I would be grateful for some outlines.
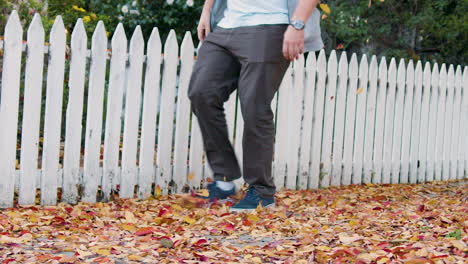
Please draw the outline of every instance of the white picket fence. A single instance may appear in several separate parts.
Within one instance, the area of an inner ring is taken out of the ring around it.
[[[141,29],[137,27],[128,43],[122,24],[118,26],[111,40],[111,54],[107,51],[108,41],[103,23],[99,23],[92,37],[90,52],[83,22],[79,19],[71,36],[70,53],[67,53],[66,33],[61,17],[57,17],[49,38],[50,45],[45,45],[44,32],[39,15],[35,16],[27,32],[27,41],[23,48],[23,30],[17,15],[14,11],[7,22],[3,44],[3,66],[0,97],[0,207],[12,207],[16,191],[20,205],[34,204],[37,188],[41,189],[40,200],[43,205],[57,204],[58,188],[62,190],[62,201],[72,203],[79,201],[95,202],[100,185],[100,198],[106,201],[119,184],[119,197],[133,198],[136,185],[138,198],[146,198],[153,192],[181,192],[185,186],[198,189],[211,172],[204,157],[202,141],[196,118],[191,114],[187,90],[194,60],[195,49],[190,34],[186,34],[179,50],[175,32],[171,31],[163,47],[156,27],[145,47]],[[424,64],[391,60],[388,67],[385,57],[378,62],[374,55],[369,62],[365,55],[359,60],[354,53],[349,62],[345,52],[338,58],[334,50],[327,59],[322,50],[317,58],[310,52],[306,62],[303,56],[289,68],[272,106],[276,114],[276,141],[273,168],[277,188],[301,189],[364,183],[407,183],[466,178],[468,169],[468,69],[454,66]],[[243,124],[235,93],[225,106],[230,135],[240,160]],[[41,116],[43,80],[46,84],[45,114]],[[67,97],[66,122],[62,123],[62,101]],[[20,146],[16,145],[18,124],[22,124]],[[22,56],[25,56],[24,83],[21,83]],[[20,86],[24,84],[24,101],[20,103]],[[82,122],[84,104],[87,112],[84,128]],[[42,118],[43,148],[39,148]],[[65,76],[68,76],[68,93],[64,93]],[[20,106],[23,112],[22,120],[18,120]],[[48,64],[43,66],[44,56],[48,57]],[[60,135],[64,125],[66,134]],[[81,143],[84,134],[84,149]]]

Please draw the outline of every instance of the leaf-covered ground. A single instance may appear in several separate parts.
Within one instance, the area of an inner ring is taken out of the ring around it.
[[[358,185],[307,191],[280,191],[277,196],[278,207],[274,209],[260,209],[253,213],[230,213],[227,207],[214,205],[210,208],[204,208],[202,203],[189,195],[163,196],[142,201],[125,199],[117,199],[108,203],[48,206],[19,207],[0,211],[0,263],[212,263],[404,263],[409,264],[432,263],[465,263],[468,256],[467,245],[468,186],[466,182],[442,182],[414,185]]]

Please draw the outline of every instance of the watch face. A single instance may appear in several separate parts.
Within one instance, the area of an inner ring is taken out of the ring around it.
[[[296,21],[298,20],[294,21],[293,22],[292,24],[294,28],[299,29],[299,30],[304,28],[304,23],[301,21]]]

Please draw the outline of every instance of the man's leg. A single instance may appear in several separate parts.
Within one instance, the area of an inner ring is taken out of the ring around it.
[[[232,146],[228,136],[228,130],[223,105],[237,86],[240,68],[238,60],[228,51],[222,45],[223,35],[214,32],[209,34],[207,38],[200,48],[191,79],[188,94],[192,104],[192,110],[197,117],[203,138],[205,150],[216,181],[232,181],[241,177],[241,173],[240,168]]]
[[[271,102],[280,85],[289,63],[282,55],[282,48],[283,36],[286,26],[282,25],[275,25],[273,26],[260,26],[253,29],[248,29],[248,34],[252,34],[256,37],[250,36],[244,37],[250,41],[238,44],[241,46],[239,56],[245,59],[241,59],[242,67],[239,80],[239,93],[242,113],[244,120],[243,149],[243,164],[244,178],[247,183],[256,190],[261,197],[268,198],[272,198],[275,192],[275,187],[271,168],[272,164],[274,140],[274,115],[271,109]],[[245,36],[245,31],[238,34]]]

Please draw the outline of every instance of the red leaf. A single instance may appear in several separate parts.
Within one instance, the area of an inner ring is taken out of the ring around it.
[[[141,236],[153,233],[154,232],[154,228],[152,227],[144,227],[146,228],[142,228],[136,231],[135,235],[140,236]]]
[[[195,245],[199,246],[207,243],[207,240],[205,239],[202,239],[198,240],[196,243],[195,241]]]

